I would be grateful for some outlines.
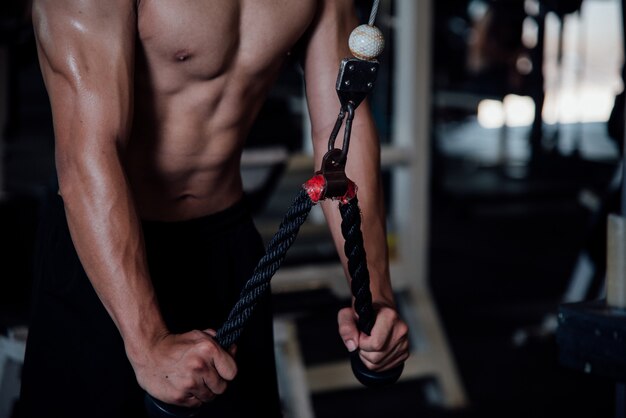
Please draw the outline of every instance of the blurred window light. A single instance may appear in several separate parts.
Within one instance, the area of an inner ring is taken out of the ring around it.
[[[546,16],[543,71],[545,79],[545,98],[542,111],[542,120],[544,124],[603,123],[609,119],[616,95],[624,88],[620,75],[623,62],[621,27],[621,4],[619,0],[607,0],[600,2],[583,3],[580,13],[572,14],[561,20],[551,13]],[[535,118],[535,104],[531,97],[509,94],[501,100],[486,99],[479,102],[477,113],[478,123],[484,128],[518,127],[531,126]],[[534,18],[528,16],[523,23],[523,43],[529,50],[537,46],[538,27]],[[530,75],[534,69],[528,51],[520,53],[515,62],[515,69],[522,75]],[[525,0],[526,12],[531,16],[537,13],[539,4],[538,0]],[[484,1],[472,0],[473,15],[480,15]],[[559,52],[559,33],[563,36],[562,50]]]
[[[517,58],[516,63],[516,68],[519,73],[523,75],[528,75],[532,72],[533,66],[532,62],[528,56],[526,55],[522,55]]]
[[[534,119],[535,109],[535,104],[531,97],[511,94],[504,97],[503,103],[507,127],[508,126],[514,127],[519,126],[526,126],[531,125]]]
[[[501,101],[489,99],[484,99],[479,102],[477,112],[477,119],[480,125],[485,128],[499,128],[505,125],[505,113],[503,104]]]
[[[546,36],[544,68],[545,82],[545,100],[543,110],[543,121],[548,124],[567,123],[588,123],[605,122],[609,119],[615,97],[621,88],[620,72],[623,60],[622,45],[621,4],[619,0],[606,0],[594,2],[583,2],[580,13],[568,15],[562,20],[552,14],[546,16],[545,36]],[[559,62],[559,34],[562,30],[562,59]]]
[[[564,89],[558,92],[550,92],[546,94],[543,111],[543,120],[546,124],[569,123],[583,123],[604,122],[608,120],[613,104],[615,94],[613,90],[604,86],[596,86],[588,85],[578,89]],[[478,106],[477,118],[480,125],[484,128],[499,128],[505,125],[512,127],[530,126],[533,122],[535,115],[535,104],[531,97],[509,94],[501,101],[489,99],[481,100]]]
[[[577,89],[573,88],[565,88],[557,92],[547,92],[544,105],[543,118],[545,123],[549,124],[564,123],[579,123],[606,122],[610,115],[613,105],[615,94],[614,90],[607,86],[586,84]]]
[[[535,19],[530,17],[526,17],[523,22],[522,27],[522,42],[526,48],[531,49],[537,46],[538,38],[538,27],[537,23]]]
[[[524,4],[524,8],[526,13],[531,16],[537,16],[540,12],[540,5],[538,0],[525,0]]]
[[[467,10],[468,16],[474,21],[478,21],[476,20],[482,19],[489,9],[489,5],[486,1],[476,0],[470,0],[468,4]]]

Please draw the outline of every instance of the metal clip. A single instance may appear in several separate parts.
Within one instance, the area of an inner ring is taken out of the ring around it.
[[[343,143],[339,160],[341,162],[345,165],[345,161],[347,157],[351,134],[352,122],[354,118],[355,110],[355,106],[350,102],[341,108],[337,120],[329,138],[328,147],[328,152],[332,151],[335,147],[336,139],[345,117],[346,124],[344,131],[344,136]]]
[[[343,197],[348,190],[350,181],[345,173],[345,167],[350,141],[352,124],[356,109],[372,90],[377,76],[379,64],[375,61],[365,61],[354,58],[346,58],[341,62],[336,85],[336,89],[341,105],[339,113],[328,142],[328,151],[323,157],[321,170],[316,173],[325,177],[326,183],[322,198],[336,198]],[[341,149],[335,147],[336,139],[343,123],[345,118],[343,145]]]

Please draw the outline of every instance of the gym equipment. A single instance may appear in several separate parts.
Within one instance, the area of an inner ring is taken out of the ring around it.
[[[20,393],[21,371],[23,363],[28,329],[22,326],[8,328],[6,335],[0,335],[0,417],[9,417],[13,416],[15,404],[18,402]]]
[[[586,373],[610,379],[616,382],[616,417],[624,418],[626,409],[626,359],[624,355],[626,348],[626,217],[612,214],[608,216],[607,229],[607,255],[606,298],[581,302],[564,304],[559,307],[556,340],[559,347],[559,361],[563,366]]]
[[[559,307],[556,338],[559,349],[559,359],[561,364],[570,368],[614,380],[616,384],[616,416],[622,418],[626,416],[626,343],[626,166],[626,153],[622,152],[621,214],[609,214],[607,221],[606,280],[606,298],[575,303],[564,304]]]
[[[265,255],[259,262],[252,276],[242,289],[239,300],[232,309],[226,321],[217,332],[215,339],[224,348],[228,348],[237,341],[253,311],[257,301],[269,288],[270,280],[280,266],[296,237],[300,227],[306,219],[313,205],[324,199],[338,200],[342,220],[341,229],[345,241],[344,250],[347,257],[355,309],[358,315],[358,329],[368,335],[374,326],[376,314],[372,305],[372,298],[369,286],[369,275],[361,230],[361,220],[355,184],[346,176],[345,169],[355,109],[367,96],[374,86],[378,70],[378,63],[375,59],[382,50],[384,43],[381,32],[372,26],[378,7],[378,0],[375,0],[368,25],[358,26],[351,35],[350,48],[352,53],[362,58],[346,58],[341,61],[336,85],[336,89],[341,105],[338,117],[329,138],[328,151],[323,158],[322,166],[315,176],[305,183],[284,217],[277,232],[268,244]],[[403,364],[385,372],[373,372],[362,363],[357,350],[351,354],[351,363],[354,375],[363,384],[370,387],[384,386],[395,383],[402,374]],[[153,418],[168,417],[191,417],[197,415],[202,408],[210,408],[210,403],[196,409],[169,405],[146,394],[145,405],[149,415]],[[335,148],[336,138],[345,120],[343,148]],[[373,27],[368,29],[362,26]]]

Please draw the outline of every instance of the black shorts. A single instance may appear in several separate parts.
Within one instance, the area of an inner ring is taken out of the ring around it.
[[[22,379],[22,392],[19,404],[20,416],[31,418],[139,417],[146,416],[143,405],[144,393],[137,383],[118,331],[93,289],[79,261],[68,230],[62,199],[55,195],[45,206],[36,254],[33,308]],[[142,222],[150,271],[166,323],[172,332],[179,333],[194,329],[219,328],[238,299],[240,290],[263,254],[263,243],[243,200],[227,210],[206,217],[180,222]],[[272,324],[271,295],[269,291],[257,306],[239,341],[237,354],[238,374],[225,393],[210,404],[208,417],[224,417],[281,416],[275,366]]]

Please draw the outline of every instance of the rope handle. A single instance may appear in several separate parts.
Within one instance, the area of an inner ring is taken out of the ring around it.
[[[361,228],[361,215],[356,195],[346,203],[340,203],[339,207],[342,218],[341,229],[345,241],[344,250],[348,260],[348,268],[351,278],[351,290],[354,297],[354,308],[358,316],[357,327],[369,336],[376,320],[376,313],[373,307],[370,286],[370,280]],[[351,364],[354,376],[366,387],[379,387],[391,385],[399,379],[404,369],[404,364],[382,372],[377,372],[369,370],[362,361],[357,349],[350,354]]]
[[[231,311],[225,323],[218,329],[215,339],[221,347],[226,348],[237,342],[259,299],[268,290],[271,279],[282,263],[288,250],[295,240],[301,225],[305,222],[312,207],[318,200],[320,194],[318,189],[325,186],[322,176],[317,175],[304,185],[283,218],[278,230],[269,243],[265,254],[259,262],[253,274],[241,291],[240,298]],[[354,307],[358,317],[358,329],[369,335],[375,323],[376,315],[372,305],[369,274],[361,229],[361,217],[355,185],[351,182],[350,191],[339,202],[339,208],[342,218],[341,228],[345,241],[344,250],[348,260],[348,268],[351,278],[351,291],[354,297]],[[373,372],[365,366],[356,351],[351,354],[351,363],[354,375],[364,385],[370,387],[386,386],[395,383],[403,372],[403,365],[384,372]],[[204,408],[210,408],[210,402],[199,408],[191,408],[171,405],[157,399],[146,393],[145,406],[149,416],[153,418],[184,418],[197,416]]]
[[[282,221],[278,230],[268,244],[265,254],[258,263],[252,276],[245,284],[240,294],[240,298],[230,312],[225,322],[217,331],[215,339],[222,348],[226,349],[236,343],[240,337],[245,326],[249,320],[259,299],[269,290],[270,280],[281,265],[289,249],[295,240],[301,225],[305,222],[311,210],[313,203],[305,189],[302,189],[291,204]],[[210,402],[198,408],[183,407],[169,404],[157,399],[146,393],[144,402],[149,418],[184,418],[197,416],[203,409],[210,408]]]

